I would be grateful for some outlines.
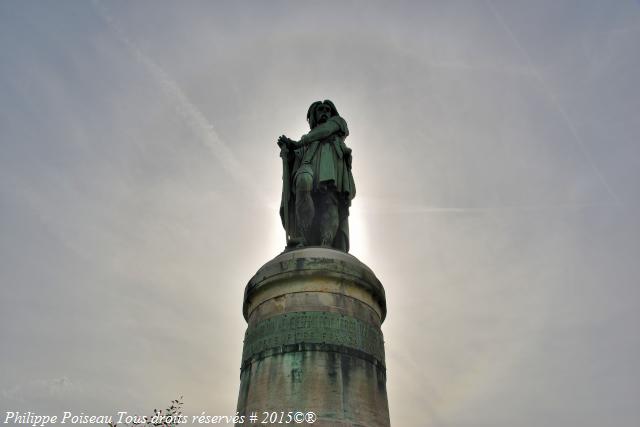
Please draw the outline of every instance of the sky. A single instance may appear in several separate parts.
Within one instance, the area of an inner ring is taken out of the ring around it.
[[[296,139],[309,130],[304,116],[311,102],[330,98],[349,124],[354,176],[358,190],[350,215],[352,254],[372,268],[386,289],[388,312],[384,327],[391,425],[448,427],[631,426],[640,421],[640,144],[640,85],[640,1],[516,1],[494,0],[394,2],[352,1],[335,2],[75,1],[42,2],[9,0],[0,2],[0,381],[0,411],[33,411],[46,415],[68,410],[89,414],[148,413],[182,394],[185,413],[235,414],[245,322],[241,311],[244,286],[258,268],[284,249],[284,234],[277,214],[281,189],[281,166],[276,140],[282,133]]]

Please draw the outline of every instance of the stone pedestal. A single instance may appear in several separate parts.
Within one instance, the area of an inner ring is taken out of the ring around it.
[[[386,315],[385,291],[372,271],[352,255],[327,248],[310,247],[282,253],[262,267],[249,282],[245,290],[243,313],[248,325],[245,336],[240,377],[241,381],[237,410],[246,417],[245,422],[236,425],[256,425],[264,419],[265,413],[284,413],[285,422],[289,412],[313,412],[317,418],[312,425],[342,427],[351,426],[386,427],[390,425],[387,396],[383,337],[380,327]],[[258,416],[258,423],[250,423],[248,417],[255,412]],[[306,422],[299,424],[291,421],[290,425],[311,425]]]

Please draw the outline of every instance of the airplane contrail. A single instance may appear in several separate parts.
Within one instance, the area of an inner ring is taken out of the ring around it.
[[[486,213],[507,212],[529,212],[555,210],[563,209],[566,210],[577,210],[602,207],[611,207],[612,203],[565,203],[543,204],[525,204],[509,205],[509,204],[474,207],[466,206],[440,206],[418,205],[406,201],[382,199],[365,198],[360,200],[360,203],[365,205],[369,213],[386,214],[461,214]]]
[[[266,205],[267,203],[265,197],[256,191],[254,181],[247,176],[247,168],[243,168],[227,145],[218,135],[206,117],[162,67],[148,56],[131,41],[121,27],[98,0],[93,0],[93,3],[108,26],[122,43],[127,47],[135,58],[146,68],[168,97],[175,102],[176,111],[185,121],[192,131],[197,135],[199,140],[209,149],[235,181],[250,191]]]
[[[486,0],[487,5],[493,15],[524,57],[533,74],[543,88],[544,88],[557,111],[559,112],[586,161],[592,169],[607,192],[617,206],[619,207],[623,206],[622,202],[612,189],[594,160],[574,125],[568,114],[554,93],[540,74],[528,53],[499,13],[496,10],[491,0]]]

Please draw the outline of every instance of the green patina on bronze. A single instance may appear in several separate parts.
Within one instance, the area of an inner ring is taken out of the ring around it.
[[[254,327],[248,329],[245,338],[242,359],[244,363],[257,354],[273,348],[305,343],[326,344],[350,348],[372,356],[384,367],[384,343],[382,333],[378,328],[354,318],[331,312],[310,312],[294,312],[275,316],[257,323]]]
[[[315,101],[308,109],[307,118],[310,128],[309,132],[296,141],[283,135],[279,137],[278,143],[283,164],[283,187],[280,214],[285,231],[288,249],[310,246],[323,246],[349,252],[349,231],[348,224],[349,208],[356,193],[356,188],[351,170],[352,166],[351,149],[346,146],[345,140],[349,133],[346,121],[339,114],[332,101]]]

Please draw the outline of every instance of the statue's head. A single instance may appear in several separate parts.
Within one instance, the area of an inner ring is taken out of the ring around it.
[[[317,101],[311,104],[308,110],[307,115],[307,120],[309,123],[311,129],[315,128],[319,124],[326,122],[329,118],[335,116],[339,116],[336,108],[332,101],[328,100],[323,101]]]

